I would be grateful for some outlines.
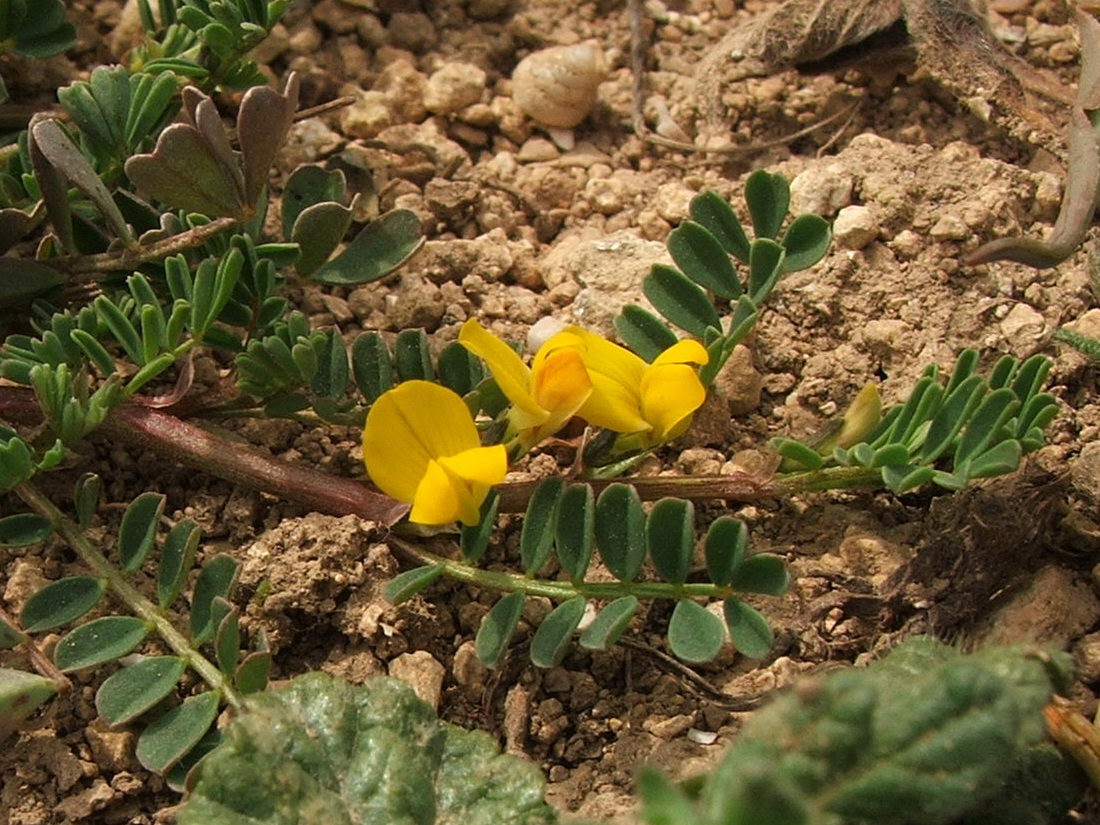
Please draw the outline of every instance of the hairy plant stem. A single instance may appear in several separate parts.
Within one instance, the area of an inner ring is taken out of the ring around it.
[[[134,269],[143,264],[159,260],[169,256],[201,245],[215,236],[237,225],[240,221],[236,218],[224,217],[215,219],[209,223],[161,240],[147,246],[90,255],[71,255],[43,262],[50,266],[76,276],[75,282],[95,281],[103,274]]]
[[[164,612],[132,586],[118,569],[88,540],[79,526],[60,511],[45,495],[28,482],[17,486],[15,491],[25,503],[46,519],[93,572],[105,579],[116,597],[120,599],[135,616],[152,625],[164,642],[210,685],[212,689],[219,691],[226,701],[235,708],[240,708],[241,698],[218,668],[197,650],[170,622]]]
[[[641,599],[726,598],[735,595],[734,588],[703,583],[678,584],[650,581],[611,582],[567,581],[544,580],[480,568],[432,552],[392,535],[387,539],[401,554],[423,565],[441,565],[445,577],[504,592],[520,592],[532,596],[541,596],[560,601],[580,596],[593,599],[613,599],[632,594]]]

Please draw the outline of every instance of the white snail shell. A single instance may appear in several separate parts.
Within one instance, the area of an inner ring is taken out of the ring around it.
[[[593,41],[579,44],[546,48],[527,56],[517,66],[513,74],[513,97],[517,105],[529,116],[545,126],[569,129],[580,123],[590,112],[596,100],[598,86],[607,74],[603,51]]]

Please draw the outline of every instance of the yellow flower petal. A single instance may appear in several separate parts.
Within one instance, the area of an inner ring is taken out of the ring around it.
[[[452,391],[427,381],[408,381],[383,394],[374,404],[368,414],[363,435],[363,456],[369,476],[382,491],[399,501],[412,502],[431,461],[441,456],[455,455],[480,446],[479,436],[470,414],[462,399]]]
[[[463,490],[453,482],[452,476],[436,461],[432,460],[428,465],[425,473],[419,483],[412,500],[412,507],[409,517],[412,522],[431,525],[445,524],[458,519],[463,508]]]
[[[468,483],[490,486],[500,483],[507,472],[507,451],[503,445],[495,445],[467,450],[454,456],[443,456],[438,459],[438,463],[450,473]]]
[[[654,361],[652,366],[656,366],[668,364],[690,364],[704,365],[710,360],[706,349],[697,340],[687,339],[678,342],[661,353]]]
[[[458,340],[466,349],[483,360],[488,367],[501,391],[510,402],[530,420],[530,426],[542,423],[547,417],[546,410],[537,404],[531,393],[531,371],[516,352],[503,341],[485,330],[476,320],[471,318],[463,324]]]
[[[690,424],[692,414],[704,403],[706,392],[693,367],[680,363],[659,364],[655,362],[646,372],[641,382],[642,416],[653,427],[650,437],[651,443],[661,443],[672,439],[683,433]]]
[[[536,401],[540,407],[548,412],[548,418],[538,429],[536,437],[540,439],[553,434],[574,416],[592,392],[592,382],[579,353],[571,349],[561,349],[540,360],[533,371],[533,387]]]
[[[569,327],[559,336],[571,336],[579,341],[583,348],[582,357],[589,372],[598,372],[626,387],[638,387],[647,364],[634,353],[600,336],[577,327]],[[548,347],[554,339],[546,343]]]
[[[650,425],[642,416],[637,388],[623,385],[598,372],[589,372],[593,387],[592,392],[580,409],[577,414],[594,426],[601,427],[620,433],[629,433],[648,430]]]

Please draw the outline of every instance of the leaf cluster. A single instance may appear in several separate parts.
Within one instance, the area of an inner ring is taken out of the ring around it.
[[[76,37],[75,27],[65,19],[65,6],[62,0],[0,0],[0,53],[9,52],[25,58],[46,58],[62,53],[72,46]]]
[[[913,637],[866,670],[848,670],[828,676],[814,685],[786,695],[755,715],[738,741],[727,751],[717,769],[694,787],[676,787],[654,770],[645,771],[639,781],[643,820],[650,825],[695,822],[705,825],[837,825],[874,822],[878,825],[993,825],[1038,825],[1058,821],[1083,793],[1080,773],[1044,739],[1043,708],[1069,672],[1067,657],[1000,647],[967,655],[928,637]]]
[[[748,554],[748,534],[743,522],[724,516],[711,523],[703,540],[706,565],[698,582],[692,569],[696,550],[695,512],[691,502],[673,498],[661,499],[646,513],[636,489],[625,483],[611,483],[597,497],[590,483],[566,485],[560,477],[542,481],[532,495],[523,520],[519,548],[523,575],[490,582],[508,592],[487,612],[474,642],[479,656],[489,666],[499,665],[516,630],[527,595],[548,595],[561,602],[539,624],[531,640],[530,657],[538,667],[554,667],[565,657],[593,599],[605,602],[579,635],[579,645],[590,650],[604,650],[618,642],[645,599],[666,599],[676,601],[666,634],[672,651],[687,662],[706,662],[717,656],[728,634],[742,655],[764,657],[773,642],[772,632],[764,616],[733,594],[754,593],[778,596],[786,592],[790,578],[781,558],[766,553]],[[498,498],[494,495],[485,501],[480,525],[463,530],[461,545],[466,564],[475,566],[485,553],[494,527]],[[443,574],[448,563],[441,561],[403,572],[387,586],[387,597],[396,604],[418,593]],[[614,582],[591,581],[586,578],[593,563],[599,560],[614,577]],[[698,603],[698,599],[723,598],[724,621]],[[540,581],[536,578],[553,560],[566,581]],[[658,579],[641,579],[646,561]]]
[[[188,602],[188,632],[184,641],[194,652],[209,645],[224,686],[186,697],[177,704],[169,701],[187,668],[196,660],[178,649],[171,655],[141,656],[112,673],[97,689],[95,703],[100,716],[113,727],[141,720],[146,724],[137,741],[137,757],[146,769],[167,774],[170,783],[179,788],[188,770],[221,736],[211,728],[225,693],[247,694],[265,689],[272,659],[263,634],[259,635],[255,649],[242,655],[238,608],[229,601],[237,577],[238,563],[229,555],[208,556],[198,570]],[[123,513],[113,554],[98,575],[73,575],[48,583],[29,598],[19,614],[17,627],[0,617],[0,639],[5,649],[17,646],[34,634],[57,630],[78,621],[101,606],[108,591],[126,590],[126,577],[139,577],[151,555],[156,553],[155,604],[136,601],[126,592],[131,606],[145,604],[135,615],[102,615],[74,626],[57,641],[52,660],[59,672],[67,673],[100,666],[130,655],[153,631],[164,635],[168,612],[176,607],[194,567],[202,531],[188,519],[174,524],[162,538],[158,535],[165,504],[163,495],[145,492],[129,504]],[[51,524],[39,515],[21,514],[0,520],[0,539],[8,546],[42,540],[51,533]],[[79,529],[87,529],[96,511],[101,489],[99,478],[88,473],[78,481],[74,493]]]
[[[667,244],[675,265],[655,264],[642,283],[645,296],[665,320],[638,305],[628,304],[614,322],[623,341],[649,362],[677,341],[677,336],[669,323],[702,340],[711,359],[700,371],[700,378],[709,386],[734,349],[756,323],[758,312],[784,273],[810,268],[824,256],[832,235],[827,222],[815,215],[801,215],[792,220],[780,240],[779,234],[787,218],[790,199],[789,185],[783,176],[758,169],[746,180],[745,195],[755,238],[751,241],[732,207],[713,190],[696,195],[690,203],[690,218],[670,233]],[[739,274],[733,260],[749,268],[744,278]]]
[[[249,52],[263,41],[288,7],[290,0],[155,0],[137,0],[140,16],[147,35],[146,41],[132,51],[129,57],[130,71],[152,74],[168,73],[212,90],[217,87],[238,91],[266,82],[256,63],[248,58]]]
[[[1043,430],[1057,414],[1057,399],[1042,390],[1052,362],[1039,354],[1022,362],[1010,355],[1000,358],[987,376],[977,374],[978,352],[965,349],[945,381],[936,365],[928,366],[905,401],[888,409],[877,427],[859,443],[823,453],[810,444],[784,438],[773,440],[773,446],[787,461],[785,469],[815,472],[831,467],[857,467],[878,473],[886,486],[899,494],[930,481],[949,490],[960,490],[969,480],[1014,472],[1024,454],[1040,448],[1044,442]]]

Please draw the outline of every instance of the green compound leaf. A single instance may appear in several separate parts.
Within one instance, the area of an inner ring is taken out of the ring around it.
[[[993,391],[986,396],[970,419],[956,449],[953,462],[954,470],[963,475],[968,475],[967,466],[970,460],[984,452],[988,449],[1002,427],[1019,407],[1019,402],[1010,388],[1001,388]]]
[[[150,628],[141,619],[125,616],[109,616],[90,621],[74,629],[58,642],[54,654],[54,662],[61,671],[68,672],[99,664],[119,658],[131,652],[144,639]]]
[[[1013,472],[1018,468],[1023,454],[1023,448],[1019,441],[1012,438],[996,445],[980,455],[970,460],[967,466],[967,474],[969,478],[978,478],[998,476]]]
[[[626,630],[637,611],[639,603],[635,596],[630,595],[618,598],[607,605],[600,611],[592,622],[581,634],[579,644],[588,650],[605,650],[614,645]]]
[[[163,544],[157,575],[156,587],[159,607],[165,608],[172,604],[178,596],[194,563],[196,551],[202,535],[201,530],[196,523],[190,520],[184,520],[177,523],[169,532]]]
[[[653,506],[646,523],[646,546],[654,566],[662,578],[671,583],[678,584],[685,582],[690,568],[694,549],[694,508],[691,502],[681,499],[663,498]]]
[[[154,544],[158,525],[165,506],[166,498],[163,494],[147,492],[134,499],[124,512],[120,526],[117,546],[123,572],[132,573],[139,569]]]
[[[726,624],[733,644],[739,653],[750,658],[761,658],[767,654],[774,642],[773,632],[765,617],[761,613],[745,603],[734,598],[724,600],[723,609]]]
[[[480,511],[480,519],[478,524],[474,526],[463,526],[461,532],[460,543],[464,560],[475,565],[483,555],[496,528],[496,519],[500,501],[500,495],[498,489],[493,489],[482,504]]]
[[[785,252],[782,269],[786,273],[808,269],[822,259],[827,251],[831,240],[831,230],[827,221],[817,215],[805,214],[794,219],[785,232],[781,244]]]
[[[47,539],[52,534],[52,528],[49,522],[41,516],[31,513],[21,513],[0,518],[0,547],[10,547],[14,548],[34,545]]]
[[[323,398],[337,399],[342,397],[347,389],[349,378],[348,354],[341,336],[337,330],[333,329],[326,332],[317,351],[317,369],[312,381],[312,389],[315,394]]]
[[[474,390],[485,377],[485,372],[479,359],[457,342],[452,342],[441,351],[437,361],[437,370],[441,383],[461,396],[465,396]]]
[[[748,294],[754,305],[759,306],[769,297],[783,271],[783,262],[784,250],[780,245],[766,238],[759,238],[753,242],[750,254]]]
[[[393,366],[389,350],[380,334],[376,332],[368,332],[360,335],[355,339],[352,349],[352,369],[356,384],[366,400],[372,403],[393,385]]]
[[[783,559],[775,555],[760,553],[748,557],[736,568],[729,585],[739,591],[779,596],[785,594],[790,584],[789,572]]]
[[[136,748],[136,756],[143,767],[153,772],[162,773],[169,769],[188,753],[204,736],[217,717],[220,695],[217,691],[208,691],[187,699],[181,704],[154,720],[139,736]]]
[[[722,516],[713,522],[708,530],[705,542],[705,553],[708,575],[713,583],[720,586],[728,585],[744,561],[748,539],[748,532],[743,522],[728,516]]]
[[[177,814],[178,825],[279,825],[303,821],[301,812],[309,811],[309,822],[337,825],[395,824],[408,825],[502,825],[549,825],[557,821],[554,812],[542,801],[543,779],[534,763],[503,754],[485,732],[471,732],[438,721],[406,684],[381,677],[356,687],[318,672],[294,678],[287,688],[255,695],[225,732],[226,741],[199,764],[189,795]]]
[[[58,686],[54,681],[38,675],[8,668],[0,668],[0,742],[6,740],[10,734],[14,732],[18,725],[57,692]]]
[[[26,634],[13,624],[0,617],[0,650],[9,650],[20,644],[28,638]]]
[[[434,372],[427,335],[422,329],[407,329],[399,333],[395,340],[395,364],[400,381],[417,380],[434,380]]]
[[[93,473],[83,473],[74,486],[74,505],[77,515],[77,522],[85,529],[91,522],[98,508],[102,489],[102,482],[99,476]]]
[[[315,164],[301,165],[292,173],[285,186],[282,199],[282,231],[284,239],[291,239],[299,214],[314,205],[326,202],[343,203],[346,193],[346,178],[340,170],[326,171],[322,166]]]
[[[614,321],[615,329],[626,344],[646,361],[651,362],[659,355],[678,341],[676,334],[662,321],[652,313],[642,307],[632,304],[626,304]]]
[[[751,217],[756,238],[775,239],[788,211],[790,196],[788,181],[781,175],[769,173],[762,169],[751,174],[745,184],[745,196]]]
[[[196,645],[201,645],[213,637],[221,617],[214,609],[214,600],[219,597],[224,599],[228,597],[236,581],[239,565],[232,557],[220,553],[205,562],[195,583],[190,619],[190,629],[192,638]]]
[[[173,656],[158,656],[143,659],[135,664],[121,669],[106,679],[97,691],[95,699],[96,708],[100,716],[111,725],[121,725],[139,717],[171,693],[187,667],[183,659]]]
[[[718,655],[725,640],[726,632],[721,619],[694,601],[683,599],[678,601],[669,622],[667,634],[670,648],[675,655],[685,661],[696,663],[711,661]]]
[[[816,470],[821,468],[824,463],[824,457],[809,446],[798,441],[783,437],[777,437],[772,439],[770,443],[773,449],[788,462],[792,462],[801,466],[796,469]]]
[[[542,481],[536,488],[530,499],[524,518],[520,539],[521,563],[526,574],[533,575],[547,562],[553,542],[559,501],[562,495],[564,483],[560,477],[552,477]]]
[[[702,339],[707,329],[721,330],[720,320],[710,299],[702,289],[677,270],[663,264],[654,264],[643,282],[643,291],[646,297],[665,318],[695,336]]]
[[[585,597],[577,596],[562,603],[552,610],[540,624],[531,641],[530,652],[531,661],[538,667],[549,668],[560,664],[569,648],[573,636],[584,614],[586,602]]]
[[[219,598],[216,603],[218,607],[218,613],[225,613],[219,623],[214,640],[214,646],[217,664],[220,670],[231,679],[236,671],[240,654],[240,638],[239,613],[237,608],[224,600]]]
[[[749,261],[750,243],[740,221],[728,203],[715,191],[709,190],[695,196],[690,203],[690,213],[692,220],[706,228],[720,242],[727,253],[736,257],[745,264]]]
[[[438,563],[419,567],[403,572],[386,584],[384,591],[385,599],[396,606],[411,598],[437,580],[443,572],[444,564]]]
[[[29,598],[20,614],[20,623],[27,632],[34,633],[54,628],[74,621],[87,613],[98,603],[106,589],[106,581],[86,576],[75,576],[61,579],[44,586]]]
[[[591,486],[587,484],[575,484],[567,488],[562,495],[557,510],[556,536],[555,540],[557,557],[562,568],[574,582],[583,580],[588,570],[594,548],[595,532],[595,499]]]
[[[475,639],[475,650],[480,660],[488,667],[495,667],[499,665],[520,619],[524,602],[524,593],[516,592],[505,595],[491,608],[482,621]]]
[[[366,225],[344,251],[312,273],[311,279],[322,283],[343,285],[368,283],[386,276],[398,268],[414,254],[424,242],[419,219],[411,210],[397,209],[383,215],[376,220]]]
[[[238,690],[243,694],[255,693],[263,690],[267,687],[272,663],[272,657],[269,650],[253,651],[246,655],[237,669],[234,680]]]
[[[595,536],[601,557],[609,570],[621,581],[631,581],[638,575],[644,562],[646,549],[645,516],[638,493],[633,486],[617,482],[609,485],[601,494],[596,503]]]
[[[714,235],[703,226],[692,221],[685,221],[670,233],[667,240],[667,247],[675,263],[693,282],[727,300],[739,298],[743,290],[728,254]]]

